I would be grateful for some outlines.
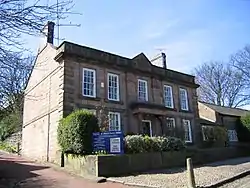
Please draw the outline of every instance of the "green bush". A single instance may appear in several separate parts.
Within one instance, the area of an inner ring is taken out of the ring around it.
[[[236,123],[236,129],[238,140],[241,142],[250,142],[250,130],[246,127],[248,126],[243,125],[243,124],[241,120],[242,119],[238,119]]]
[[[4,141],[7,138],[12,134],[19,130],[20,130],[21,125],[21,121],[20,114],[16,113],[12,113],[7,116],[6,116],[0,120],[0,141]]]
[[[125,138],[125,152],[128,153],[138,153],[157,152],[176,151],[182,150],[185,148],[185,144],[179,139],[174,137],[153,137],[138,135],[127,135]]]
[[[88,154],[92,153],[92,133],[94,132],[98,132],[99,130],[97,117],[92,113],[88,111],[84,110],[78,110],[73,112],[65,118],[61,119],[59,123],[58,130],[57,138],[58,142],[61,147],[62,151],[66,153],[81,154]]]
[[[17,153],[17,148],[5,142],[0,142],[0,150],[2,150],[12,153]]]
[[[214,135],[215,141],[221,142],[225,142],[228,141],[228,137],[227,130],[225,127],[217,126],[215,126],[214,129]]]
[[[249,132],[250,130],[250,113],[245,116],[241,117],[241,121],[244,126],[248,129]]]

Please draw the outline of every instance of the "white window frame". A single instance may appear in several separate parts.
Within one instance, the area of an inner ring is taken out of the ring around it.
[[[228,140],[231,142],[238,142],[238,137],[237,133],[235,129],[230,129],[232,130],[228,130]],[[231,133],[231,137],[230,135]]]
[[[154,136],[153,135],[152,130],[152,124],[150,120],[142,120],[142,122],[146,122],[149,123],[150,133],[150,137]]]
[[[173,128],[175,128],[175,118],[171,117],[167,117],[166,120],[173,120]],[[166,126],[167,126],[167,125],[166,124]]]
[[[121,131],[121,120],[120,113],[118,112],[109,112],[108,117],[109,115],[109,131]],[[118,128],[119,126],[118,130],[111,130],[111,121],[110,117],[111,113],[113,115],[117,115],[118,119]]]
[[[179,90],[180,98],[179,96],[180,100],[180,104],[181,110],[183,110],[188,111],[189,109],[188,96],[187,89],[181,88]],[[187,108],[183,108],[182,103],[182,95],[181,94],[182,90],[185,94],[185,101],[186,105],[185,103],[186,107]]]
[[[184,119],[182,120],[183,124],[183,127],[185,132],[185,127],[184,126],[188,125],[186,126],[188,126],[188,130],[189,134],[188,133],[189,139],[190,140],[185,140],[186,143],[192,143],[192,133],[191,124],[190,120]],[[184,122],[189,122],[187,124]]]
[[[138,99],[138,100],[142,101],[146,101],[147,103],[148,99],[148,84],[146,80],[138,79],[138,84],[137,82],[138,88],[137,86],[138,92],[137,91]],[[140,97],[139,92],[140,92],[139,89],[139,84],[140,82],[145,83],[145,98],[146,96],[145,100],[140,99],[140,98],[139,95]]]
[[[108,94],[108,100],[117,101],[121,100],[120,99],[120,95],[119,97],[120,94],[119,89],[120,91],[119,86],[119,75],[111,73],[108,73],[107,76],[107,83],[108,89],[107,87],[108,92],[107,90]],[[117,91],[116,96],[117,94],[117,99],[111,98],[109,96],[109,86],[110,88],[109,82],[109,78],[112,77],[116,77],[117,79]]]
[[[83,96],[95,98],[96,96],[96,70],[87,68],[83,68],[82,77],[82,94]],[[93,90],[93,95],[90,95],[84,94],[84,74],[85,76],[84,71],[88,71],[93,72],[93,79],[94,83]]]
[[[164,85],[164,89],[163,87],[164,93],[164,99],[165,107],[172,108],[174,108],[173,94],[172,90],[172,86],[168,85]],[[171,106],[167,106],[166,99],[167,98],[166,93],[166,89],[169,88],[170,90],[170,96],[171,100],[170,103],[171,101]]]

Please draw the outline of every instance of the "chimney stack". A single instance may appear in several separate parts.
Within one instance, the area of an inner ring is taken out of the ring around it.
[[[161,54],[162,54],[162,65],[164,69],[167,69],[166,60],[166,55],[163,51]]]
[[[50,21],[47,23],[47,33],[46,31],[47,35],[47,43],[53,44],[54,38],[54,29],[55,23]]]

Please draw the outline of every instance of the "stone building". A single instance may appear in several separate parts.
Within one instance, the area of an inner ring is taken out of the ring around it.
[[[38,158],[42,160],[55,161],[59,150],[56,139],[57,135],[57,127],[59,119],[66,116],[77,108],[90,110],[99,117],[101,112],[106,114],[109,119],[108,130],[122,130],[124,134],[131,133],[149,134],[149,136],[160,135],[167,135],[178,136],[182,134],[186,142],[190,144],[195,144],[198,140],[200,132],[198,122],[198,108],[196,90],[198,86],[195,82],[193,76],[178,72],[165,68],[154,66],[143,53],[131,58],[124,57],[84,46],[65,41],[58,46],[53,45],[53,22],[48,22],[48,33],[47,42],[43,45],[41,45],[37,56],[34,69],[30,77],[25,93],[23,123],[22,154],[34,158]]]
[[[241,117],[247,115],[250,111],[242,109],[236,108],[224,107],[216,105],[203,102],[198,102],[199,115],[202,120],[201,122],[200,120],[201,128],[205,126],[212,126],[216,125],[223,126],[228,129],[228,140],[231,142],[238,142],[237,131],[236,132],[238,121]]]

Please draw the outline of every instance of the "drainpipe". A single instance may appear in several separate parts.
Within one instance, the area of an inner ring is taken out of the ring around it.
[[[156,118],[160,121],[161,131],[162,136],[164,133],[163,126],[163,122],[161,118],[160,119],[159,115],[156,115]]]
[[[51,105],[50,107],[51,103],[51,75],[49,78],[49,86],[48,101],[48,127],[47,132],[48,130],[47,135],[47,161],[49,161],[49,155],[50,141],[50,137],[49,139],[50,135],[50,117]]]

